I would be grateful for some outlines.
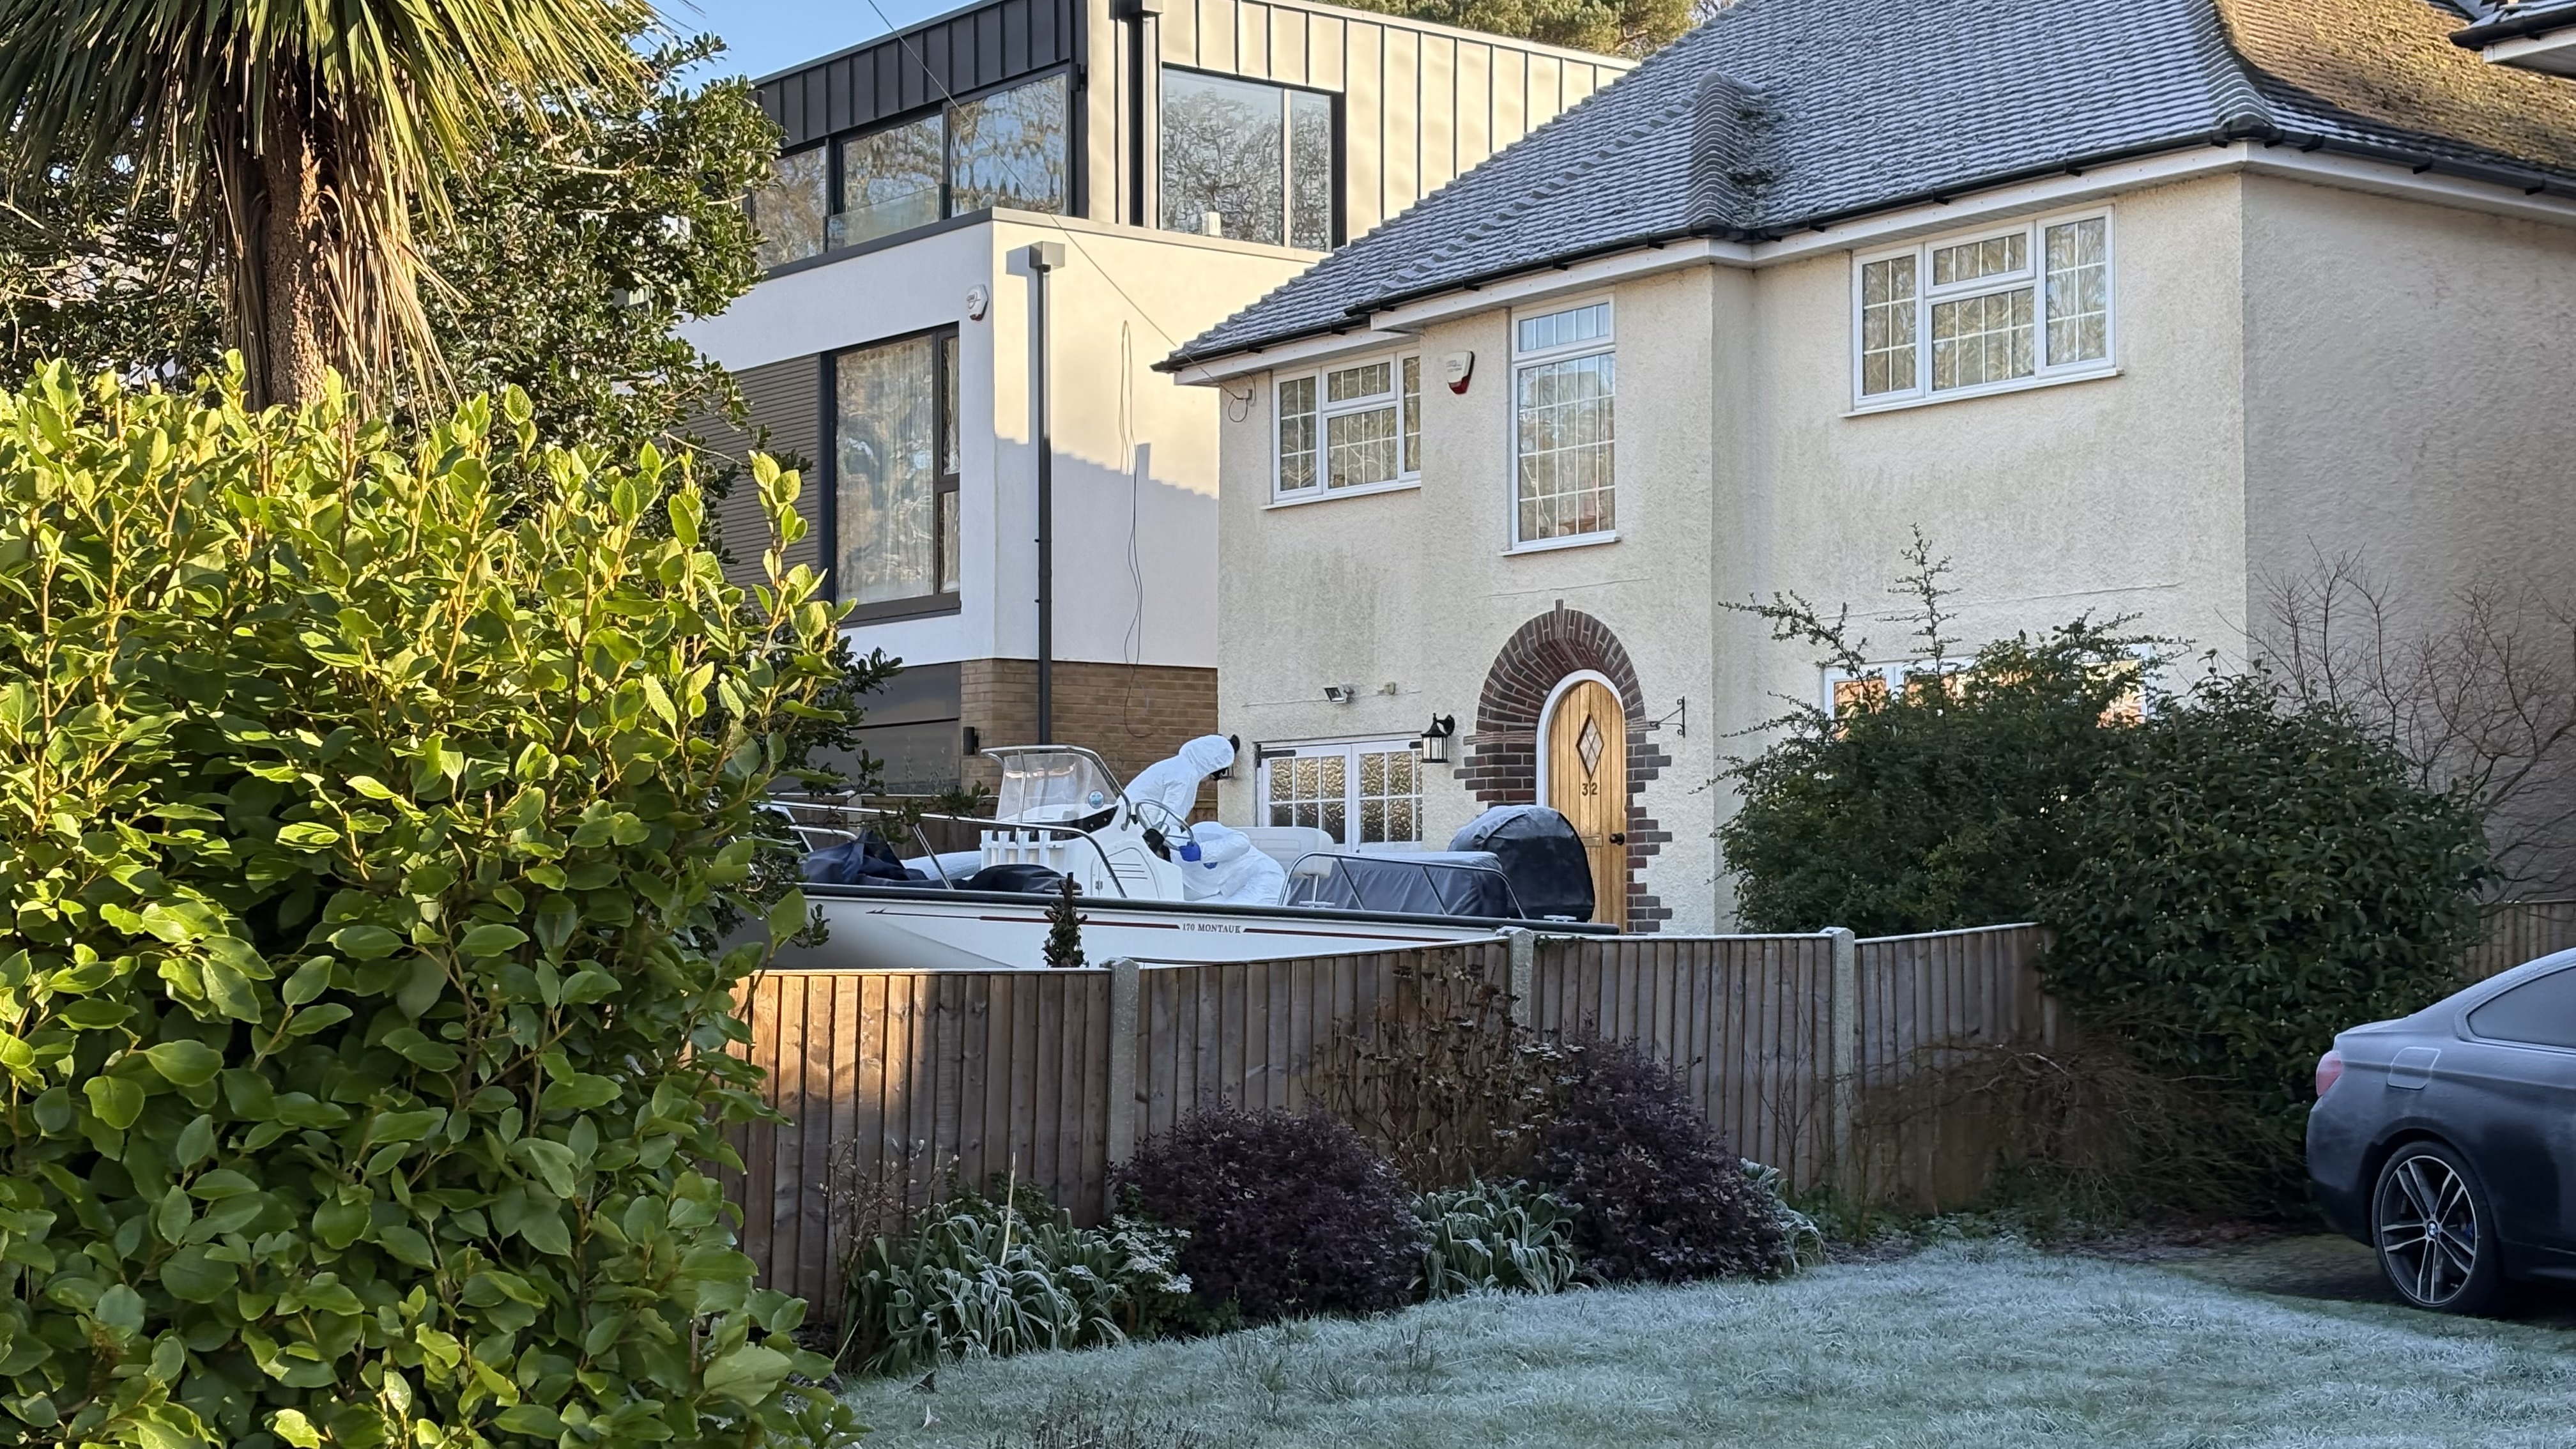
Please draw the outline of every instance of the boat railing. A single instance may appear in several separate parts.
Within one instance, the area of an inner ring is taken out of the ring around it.
[[[1088,844],[1100,863],[1102,872],[1117,889],[1121,899],[1130,897],[1126,884],[1096,837],[1075,825],[1001,820],[932,812],[913,812],[895,808],[774,796],[766,804],[786,815],[789,827],[811,853],[818,841],[837,843],[860,840],[869,828],[865,821],[894,822],[906,828],[944,887],[958,889],[921,825],[928,822],[974,827],[978,832],[1001,831],[1068,837]],[[798,812],[811,812],[831,817],[820,824],[802,818]],[[852,816],[863,818],[859,829],[841,822]]]

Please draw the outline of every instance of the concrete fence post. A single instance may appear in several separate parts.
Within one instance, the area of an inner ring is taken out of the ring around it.
[[[1829,1053],[1827,1090],[1833,1184],[1847,1197],[1857,1197],[1860,1190],[1859,1167],[1854,1140],[1859,1081],[1860,995],[1856,934],[1848,928],[1834,927],[1823,932],[1830,945],[1828,1012]]]
[[[1133,959],[1121,957],[1107,963],[1110,983],[1105,1139],[1106,1165],[1113,1170],[1130,1159],[1135,1152],[1138,1109],[1136,1077],[1141,976],[1139,964]],[[1116,1190],[1104,1172],[1103,1220],[1117,1211]]]
[[[1507,928],[1501,933],[1506,943],[1508,960],[1507,989],[1510,995],[1511,1020],[1516,1029],[1524,1033],[1531,1032],[1534,1018],[1534,983],[1536,934],[1527,928]]]

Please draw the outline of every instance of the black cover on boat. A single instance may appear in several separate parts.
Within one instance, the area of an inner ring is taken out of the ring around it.
[[[1497,858],[1525,914],[1534,919],[1593,920],[1596,903],[1590,861],[1582,841],[1564,814],[1536,804],[1489,808],[1455,835],[1450,849],[1490,852]]]
[[[1030,863],[1007,863],[983,867],[956,884],[961,890],[1053,894],[1060,889],[1061,874],[1048,868]]]
[[[802,878],[814,883],[850,885],[902,884],[920,878],[906,868],[888,844],[872,830],[856,840],[818,850],[804,857],[801,870]]]
[[[1291,880],[1287,904],[1428,915],[1516,918],[1522,914],[1493,855],[1483,852],[1334,853],[1310,855],[1301,860]]]

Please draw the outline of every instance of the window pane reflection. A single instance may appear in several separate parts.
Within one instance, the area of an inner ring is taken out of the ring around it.
[[[826,210],[828,205],[828,148],[816,147],[776,158],[770,183],[751,195],[752,218],[759,235],[756,255],[761,267],[772,267],[820,254],[824,247]]]
[[[1161,131],[1163,228],[1320,250],[1331,247],[1334,143],[1330,97],[1237,79],[1165,69]]]
[[[1067,190],[1067,109],[1065,76],[1058,75],[956,106],[952,113],[953,145],[951,215],[995,206],[1058,214],[1065,210]]]
[[[839,550],[836,581],[841,599],[866,603],[922,596],[936,591],[936,355],[933,338],[921,337],[842,354],[836,368],[836,446]]]
[[[841,142],[842,210],[832,217],[831,246],[847,246],[940,220],[945,125],[940,117],[935,116]]]

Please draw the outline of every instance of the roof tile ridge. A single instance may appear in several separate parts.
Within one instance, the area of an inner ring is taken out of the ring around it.
[[[2197,0],[2194,38],[2208,91],[2213,132],[2224,133],[2251,128],[2278,129],[2278,119],[2264,94],[2261,74],[2252,61],[2237,47],[2226,12],[2226,0]]]

